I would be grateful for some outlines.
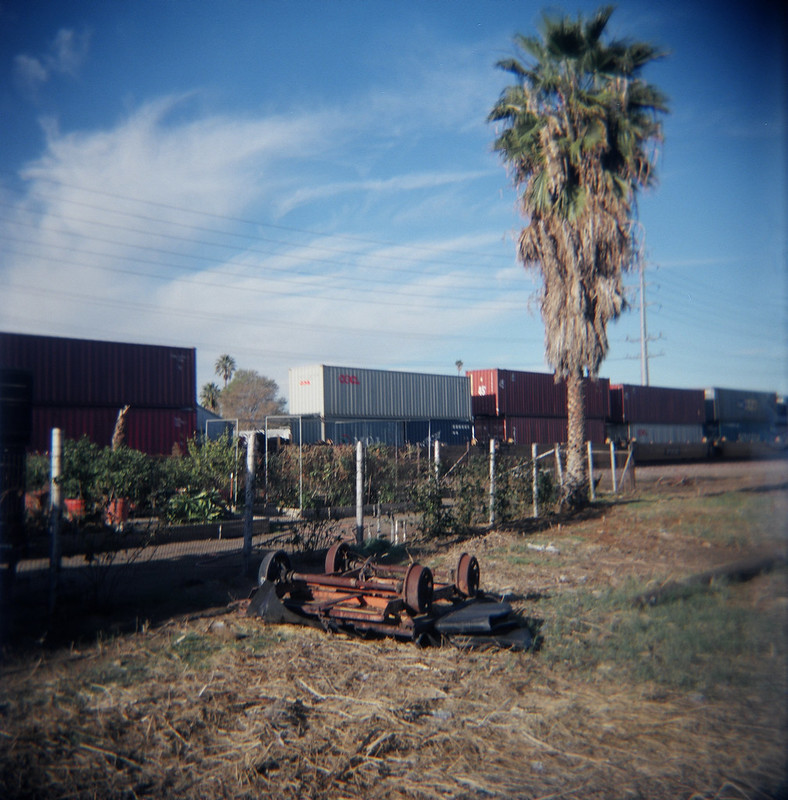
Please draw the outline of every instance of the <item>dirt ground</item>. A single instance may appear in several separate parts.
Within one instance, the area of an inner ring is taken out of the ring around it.
[[[149,566],[145,597],[155,585],[161,590],[156,608],[132,600],[75,622],[67,604],[54,615],[58,625],[40,628],[45,619],[34,608],[4,649],[0,703],[0,793],[3,797],[408,798],[686,798],[690,800],[749,800],[788,797],[785,637],[788,597],[785,568],[777,568],[731,589],[730,604],[779,620],[774,647],[751,655],[753,680],[708,692],[647,680],[632,681],[611,661],[590,670],[534,652],[467,650],[450,646],[422,648],[388,639],[362,639],[305,628],[266,625],[239,612],[255,582],[241,574],[237,553],[178,553]],[[521,612],[537,619],[548,600],[665,583],[764,552],[785,556],[788,536],[788,461],[638,467],[636,489],[602,501],[581,518],[535,520],[440,542],[410,543],[411,556],[436,569],[454,567],[461,552],[474,552],[481,565],[482,589],[508,598]],[[725,527],[727,535],[698,535],[691,500],[721,497],[720,515],[737,516],[737,497],[754,497],[756,511]],[[713,665],[698,662],[692,669],[711,670]]]

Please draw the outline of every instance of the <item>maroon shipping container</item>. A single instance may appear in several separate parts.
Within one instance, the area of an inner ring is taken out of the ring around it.
[[[705,390],[681,389],[623,384],[610,386],[610,419],[617,423],[642,423],[684,425],[697,425],[705,423]]]
[[[170,455],[175,444],[185,453],[187,443],[196,433],[196,411],[188,409],[149,409],[131,407],[126,418],[126,445],[150,455]],[[94,408],[56,407],[48,406],[33,408],[33,429],[30,450],[34,452],[47,452],[51,447],[51,428],[61,428],[64,438],[76,440],[86,435],[101,448],[110,445],[119,409],[102,407]]]
[[[7,333],[0,333],[0,366],[28,370],[33,375],[33,405],[38,406],[119,406],[126,405],[160,408],[193,408],[196,402],[196,358],[195,349]]]
[[[478,442],[486,443],[491,438],[520,445],[565,443],[567,439],[567,421],[563,419],[544,417],[499,417],[483,418],[479,417],[474,422],[475,436]],[[596,443],[604,443],[606,439],[606,427],[604,421],[599,419],[588,419],[586,423],[586,439]]]
[[[471,370],[466,373],[471,378],[472,411],[473,415],[498,416],[515,416],[567,418],[567,399],[566,384],[562,382],[556,383],[552,374],[493,369]],[[609,413],[609,379],[600,377],[597,381],[585,380],[586,419],[606,419]]]

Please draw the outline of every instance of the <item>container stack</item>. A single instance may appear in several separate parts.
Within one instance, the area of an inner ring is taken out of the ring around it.
[[[196,421],[196,374],[195,349],[74,339],[20,334],[0,333],[0,366],[24,370],[32,375],[32,413],[30,451],[46,452],[49,448],[52,428],[61,428],[64,438],[77,439],[85,435],[100,446],[109,446],[120,408],[130,406],[126,419],[126,445],[152,455],[171,453],[174,447],[185,449],[187,441],[194,436]]]
[[[702,445],[705,441],[705,403],[703,390],[620,384],[610,386],[610,433],[614,438],[627,442],[635,442],[639,445]]]
[[[773,393],[746,390],[715,388],[705,389],[706,418],[710,428],[710,433],[719,441],[750,443],[771,441],[774,437],[775,428],[779,426],[780,418],[777,395]]]
[[[484,444],[492,438],[517,445],[562,443],[567,441],[567,393],[565,381],[556,382],[552,374],[495,369],[469,370],[475,439]],[[609,411],[609,379],[585,380],[586,438],[594,442],[604,442],[606,438],[605,426]]]
[[[293,440],[297,442],[299,426],[305,443],[328,441],[336,443],[351,443],[358,440],[396,445],[440,440],[443,444],[466,444],[471,438],[471,415],[469,381],[466,377],[391,371],[320,365],[313,365],[289,369],[290,414],[301,417],[300,423],[293,423]]]

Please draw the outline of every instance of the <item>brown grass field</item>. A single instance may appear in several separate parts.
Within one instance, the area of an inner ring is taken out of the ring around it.
[[[453,566],[463,550],[478,556],[484,590],[507,597],[529,621],[540,645],[533,652],[463,649],[449,644],[424,648],[383,638],[363,639],[301,627],[267,625],[240,612],[254,582],[226,574],[228,560],[216,559],[224,570],[196,585],[194,577],[166,569],[154,579],[160,596],[193,598],[189,606],[135,606],[132,630],[113,622],[110,606],[90,617],[77,605],[63,604],[44,627],[34,599],[23,609],[18,598],[3,611],[16,617],[0,670],[0,795],[4,798],[454,798],[755,800],[788,797],[787,629],[788,577],[784,563],[788,514],[788,462],[777,461],[638,468],[636,489],[617,497],[604,496],[580,518],[532,521],[441,541],[411,542],[409,555],[435,568]],[[639,607],[632,600],[644,591],[765,552],[778,557],[773,567],[748,580],[722,580],[679,588],[655,606]],[[131,608],[117,605],[117,620]]]

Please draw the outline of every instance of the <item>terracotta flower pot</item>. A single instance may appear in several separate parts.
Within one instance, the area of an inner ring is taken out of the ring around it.
[[[66,498],[64,501],[65,513],[66,517],[71,520],[79,520],[84,518],[85,514],[85,500],[82,498]]]
[[[117,528],[122,528],[128,520],[129,512],[129,498],[117,498],[109,502],[105,516],[105,520],[108,525]]]

